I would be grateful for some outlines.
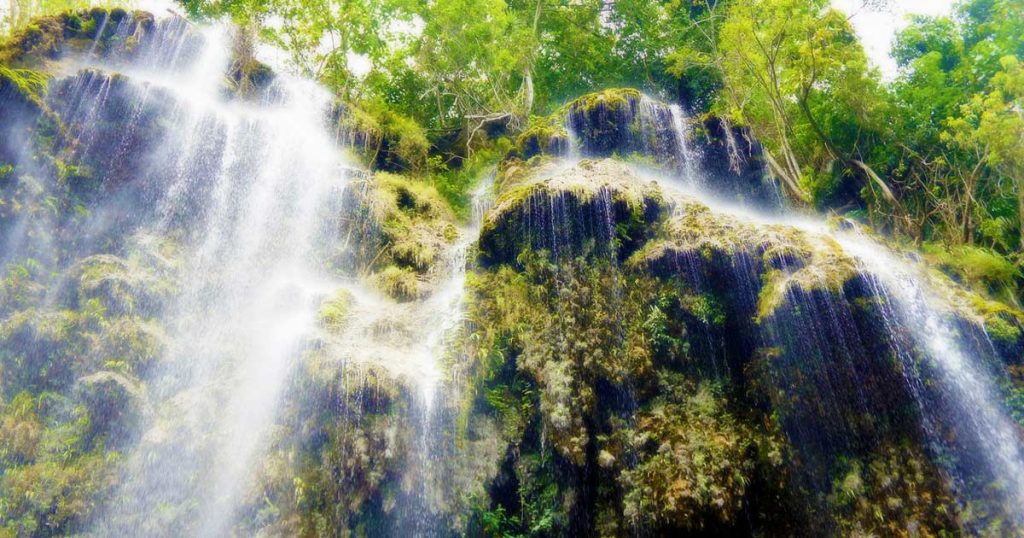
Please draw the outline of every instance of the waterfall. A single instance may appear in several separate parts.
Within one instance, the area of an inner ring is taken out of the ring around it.
[[[981,493],[982,484],[999,483],[995,495],[1016,526],[1024,523],[1024,440],[998,397],[1000,393],[992,372],[1002,370],[992,353],[991,344],[979,347],[968,341],[963,328],[954,322],[958,306],[940,291],[922,263],[900,255],[883,243],[862,232],[853,224],[838,230],[817,218],[793,212],[784,215],[768,213],[740,205],[708,193],[685,179],[646,175],[674,193],[697,199],[718,213],[761,225],[780,225],[800,230],[819,241],[833,242],[858,264],[874,295],[882,299],[882,312],[887,336],[898,357],[908,390],[916,398],[934,458],[948,475],[963,502],[977,495],[993,495],[991,491]],[[825,341],[827,346],[842,346],[843,342]],[[903,331],[909,332],[909,341],[901,335]],[[936,397],[946,401],[939,407]],[[972,462],[980,458],[980,467]],[[935,394],[927,394],[929,386]]]
[[[544,126],[542,151],[562,158],[529,160],[523,149],[479,178],[463,220],[427,179],[354,169],[335,131],[339,107],[326,89],[278,69],[268,84],[242,90],[228,26],[197,27],[177,16],[156,21],[103,12],[96,37],[73,58],[64,57],[46,95],[46,110],[61,125],[17,156],[0,141],[0,161],[20,159],[18,174],[0,176],[0,380],[50,407],[46,426],[9,421],[26,432],[37,426],[52,452],[77,450],[58,443],[89,445],[87,457],[107,461],[73,468],[106,481],[74,530],[86,536],[219,536],[316,533],[436,536],[473,532],[468,519],[501,516],[497,530],[544,523],[505,509],[536,493],[555,515],[605,522],[567,522],[565,529],[660,534],[643,512],[662,482],[670,483],[684,517],[665,528],[718,535],[753,527],[768,503],[813,510],[841,487],[843,457],[870,466],[873,451],[838,450],[854,420],[869,443],[892,424],[922,431],[883,440],[912,444],[934,463],[909,488],[941,475],[942,487],[905,495],[937,498],[953,491],[979,521],[1024,526],[1024,443],[1002,400],[999,359],[953,284],[931,274],[924,264],[857,229],[789,211],[760,161],[758,144],[723,120],[702,120],[634,90],[613,90],[578,100]],[[103,395],[97,413],[54,408],[93,405],[84,389],[96,379],[118,385],[130,397]],[[865,405],[879,387],[898,387],[891,424],[862,417],[889,404]],[[891,377],[871,387],[836,387],[872,376],[872,351]],[[398,294],[375,278],[392,269],[416,290]],[[779,281],[782,306],[762,316],[762,293]],[[814,258],[821,250],[848,270],[837,281]],[[821,411],[810,424],[782,416],[796,407]],[[369,194],[364,208],[348,206],[361,184]],[[824,461],[818,483],[796,475]],[[848,304],[860,300],[869,320],[854,319]],[[805,269],[809,292],[786,279]],[[690,489],[690,479],[709,483],[711,493]],[[623,507],[627,490],[637,498],[632,513]],[[113,423],[91,431],[87,419]],[[832,367],[853,373],[829,377]]]
[[[309,82],[279,74],[271,87],[252,101],[224,98],[224,80],[231,61],[227,27],[211,27],[201,31],[202,47],[191,47],[195,32],[182,30],[182,23],[168,22],[144,53],[118,68],[129,80],[98,64],[70,90],[81,95],[63,115],[81,128],[77,145],[85,153],[108,152],[115,137],[103,129],[103,113],[126,114],[129,127],[108,157],[112,166],[123,162],[127,153],[141,151],[136,137],[143,136],[156,147],[133,181],[148,186],[138,200],[153,205],[117,208],[125,215],[155,213],[141,224],[135,235],[180,238],[182,250],[177,299],[167,308],[168,344],[161,366],[147,376],[150,401],[155,411],[143,422],[140,445],[126,458],[120,491],[94,531],[103,535],[167,535],[222,536],[230,532],[238,505],[264,450],[290,370],[315,329],[317,309],[323,296],[337,286],[326,264],[327,240],[334,230],[348,168],[326,124],[331,98],[327,91]],[[150,114],[160,119],[143,124]],[[108,111],[112,98],[120,103]]]
[[[691,148],[688,139],[690,137],[685,114],[681,106],[677,104],[674,104],[669,106],[672,130],[676,142],[678,154],[683,164],[683,175],[689,182],[701,185],[702,181],[699,168],[699,157]],[[731,135],[729,140],[732,141]]]
[[[929,287],[921,268],[898,258],[884,246],[859,233],[847,232],[836,236],[845,251],[857,259],[869,275],[877,294],[892,303],[892,308],[887,309],[886,322],[892,332],[903,326],[910,330],[913,339],[935,366],[946,395],[952,399],[954,417],[938,417],[928,405],[923,406],[926,418],[938,422],[950,421],[952,429],[966,436],[980,447],[985,471],[994,479],[1006,481],[1001,495],[1018,523],[1024,523],[1024,447],[1013,423],[996,397],[997,390],[984,359],[968,347],[958,335],[962,332],[948,320],[950,308]],[[901,353],[907,371],[913,371],[914,365],[907,353]],[[958,481],[963,482],[965,477],[957,476]],[[931,439],[940,445],[943,440]]]
[[[697,121],[687,116],[682,106],[663,102],[636,91],[609,90],[571,102],[566,109],[564,120],[568,150],[561,155],[571,162],[584,158],[617,157],[636,161],[643,166],[669,172],[677,179],[709,193],[753,207],[781,212],[785,205],[783,195],[762,159],[760,146],[745,137],[737,137],[732,126],[723,119],[707,120],[700,130]]]
[[[570,161],[578,161],[581,157],[580,140],[572,120],[573,116],[570,112],[564,119],[564,127],[566,131],[566,153],[565,157]]]

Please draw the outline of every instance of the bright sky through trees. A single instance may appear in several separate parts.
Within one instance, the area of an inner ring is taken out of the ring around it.
[[[941,16],[950,14],[954,0],[894,0],[879,8],[871,8],[871,0],[834,0],[833,5],[849,15],[852,22],[872,63],[880,68],[887,79],[891,79],[895,76],[897,65],[890,55],[891,46],[896,33],[907,26],[911,15]]]

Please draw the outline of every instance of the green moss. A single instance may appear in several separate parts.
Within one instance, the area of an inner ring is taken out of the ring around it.
[[[729,414],[720,390],[706,383],[695,388],[679,375],[664,375],[661,380],[664,396],[655,399],[649,408],[638,414],[636,435],[655,440],[639,450],[637,467],[623,472],[621,481],[626,489],[623,514],[627,520],[639,520],[651,525],[668,522],[678,529],[699,528],[710,521],[731,522],[743,511],[746,489],[753,479],[752,474],[756,466],[755,452],[747,450],[748,445],[757,442],[759,436]],[[776,465],[781,465],[781,458],[776,458]]]
[[[105,328],[97,343],[97,355],[103,358],[102,368],[132,375],[140,376],[151,370],[164,355],[166,347],[166,336],[160,325],[156,322],[136,317],[122,317],[113,320]]]
[[[421,174],[428,172],[428,158],[430,143],[425,129],[413,119],[397,112],[382,103],[367,102],[359,105],[348,104],[339,120],[338,129],[347,135],[350,140],[360,142],[360,148],[368,164],[380,170]]]
[[[79,301],[99,300],[108,311],[115,313],[152,313],[162,305],[176,291],[172,283],[151,268],[145,266],[140,260],[126,259],[109,255],[97,255],[81,260],[75,267],[79,285],[77,290]]]
[[[110,9],[95,7],[89,10],[68,11],[55,15],[36,17],[0,44],[0,64],[23,67],[28,66],[39,68],[43,66],[56,72],[64,67],[59,64],[69,52],[105,55],[112,53],[131,53],[139,38],[155,24],[153,14],[135,10],[130,14],[131,20],[125,32],[117,31],[129,16],[127,11],[121,8]],[[124,34],[129,36],[123,44],[119,41]],[[100,28],[104,28],[103,34],[99,35]],[[104,26],[104,20],[110,21]]]
[[[267,65],[248,55],[235,59],[231,73],[231,79],[234,84],[233,90],[236,94],[246,97],[257,91],[267,88],[272,82],[276,76],[273,70]],[[237,56],[242,54],[236,46],[235,54]]]
[[[426,161],[430,146],[425,130],[411,118],[395,113],[388,115],[384,124],[385,134],[393,140],[392,146],[396,156],[413,170],[425,171]]]
[[[293,536],[332,536],[359,535],[359,529],[378,529],[394,521],[393,507],[414,462],[409,455],[416,442],[410,438],[415,425],[410,424],[410,397],[416,392],[381,368],[361,363],[343,365],[316,350],[308,359],[296,365],[295,377],[302,393],[282,401],[282,427],[275,432],[268,453],[252,477],[256,494],[245,498],[243,510],[252,516],[240,520],[237,532],[246,535],[270,534]],[[416,482],[422,488],[430,485]]]
[[[43,534],[64,535],[80,534],[86,531],[86,526],[102,500],[111,494],[117,482],[115,471],[119,458],[116,452],[105,452],[101,449],[91,449],[86,442],[90,420],[83,406],[79,406],[71,413],[70,422],[60,422],[52,415],[47,417],[49,427],[42,431],[33,460],[23,464],[7,467],[0,481],[0,504],[4,510],[4,517],[0,522],[0,534],[11,536],[34,536]]]
[[[410,301],[419,298],[421,293],[421,287],[416,275],[411,269],[394,266],[388,266],[371,276],[370,280],[373,286],[387,295],[399,301]]]
[[[37,451],[44,429],[36,414],[36,399],[27,391],[21,391],[8,403],[0,408],[0,452],[0,461],[6,466],[12,466],[26,463],[35,459]]]
[[[869,459],[864,460],[840,458],[832,489],[827,499],[828,509],[834,513],[838,534],[845,535],[899,536],[906,534],[911,527],[921,536],[942,536],[959,534],[959,523],[956,519],[957,505],[924,453],[911,447],[885,445],[876,448]]]
[[[384,239],[389,245],[387,255],[378,261],[379,265],[395,265],[423,274],[429,273],[446,247],[458,235],[451,223],[454,217],[446,202],[432,185],[425,182],[391,174],[381,173],[376,176],[376,187],[382,195],[378,209],[383,226]]]
[[[411,177],[381,172],[362,182],[355,182],[348,187],[346,204],[352,217],[345,222],[346,232],[353,241],[345,259],[351,269],[360,274],[379,273],[393,269],[372,278],[390,295],[407,299],[428,292],[443,272],[437,267],[443,256],[459,236],[454,214],[447,202],[430,182]],[[412,273],[411,278],[406,278],[405,273]]]
[[[953,278],[983,293],[990,294],[998,294],[1006,288],[1014,288],[1014,280],[1020,276],[1020,272],[1010,260],[989,249],[968,245],[949,247],[936,243],[925,243],[921,249],[927,261],[937,266]]]
[[[434,186],[427,182],[408,177],[384,172],[380,172],[375,177],[378,187],[391,196],[396,207],[407,214],[419,215],[431,219],[451,219],[451,213],[447,203],[440,195]]]
[[[642,95],[639,90],[632,88],[614,88],[592,93],[576,99],[569,104],[568,109],[583,113],[590,113],[599,108],[603,108],[611,113],[629,108],[641,99]]]
[[[1021,337],[1022,331],[1019,324],[1009,321],[1007,318],[1000,315],[994,315],[986,318],[985,327],[986,331],[992,339],[1000,343],[1016,345]]]
[[[726,313],[722,306],[716,298],[709,294],[702,294],[704,295],[688,296],[682,300],[682,307],[703,323],[721,326],[726,322]]]
[[[347,323],[349,319],[353,300],[352,294],[347,290],[343,289],[339,289],[334,295],[324,300],[321,305],[318,311],[318,318],[321,326],[330,331],[337,331],[343,328]]]
[[[26,102],[35,104],[39,108],[44,106],[43,97],[46,91],[50,78],[48,74],[28,69],[15,69],[0,65],[0,94],[11,91]]]
[[[526,162],[509,161],[502,169],[498,182],[499,193],[483,224],[479,241],[481,260],[487,263],[512,263],[523,250],[535,249],[559,250],[559,255],[576,256],[589,248],[595,255],[611,250],[624,259],[643,244],[652,234],[666,209],[662,193],[654,184],[643,181],[623,165],[612,160],[582,161],[569,169],[549,159],[539,157]],[[559,244],[551,243],[563,237],[570,239]],[[590,215],[590,219],[576,219],[575,215]]]
[[[528,159],[537,155],[552,154],[558,145],[568,143],[568,134],[563,124],[547,119],[530,126],[516,138],[515,148],[521,158]]]

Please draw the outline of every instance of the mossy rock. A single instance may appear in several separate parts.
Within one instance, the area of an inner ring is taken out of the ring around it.
[[[14,169],[13,163],[18,162],[25,143],[33,138],[33,132],[39,119],[47,110],[44,98],[51,78],[46,73],[29,69],[16,69],[0,64],[0,117],[0,163],[5,172],[3,176],[11,175]]]
[[[713,193],[745,205],[776,210],[782,207],[784,196],[776,182],[767,172],[768,168],[762,145],[753,135],[749,128],[731,125],[728,121],[716,116],[704,116],[693,127],[692,151],[698,158],[704,188]]]
[[[583,96],[570,103],[567,108],[567,121],[577,135],[584,155],[591,156],[609,156],[615,153],[625,154],[635,150],[645,149],[647,138],[655,133],[644,133],[638,117],[642,96],[639,91],[632,89],[612,89]]]
[[[370,283],[377,289],[392,298],[404,302],[411,301],[421,298],[425,292],[418,277],[411,269],[394,266],[388,266],[370,276]]]
[[[317,314],[319,322],[322,328],[332,333],[337,333],[343,330],[347,324],[351,313],[351,309],[354,298],[348,290],[343,288],[338,290],[332,295],[324,300],[321,304]]]
[[[371,364],[342,362],[324,353],[314,352],[297,366],[290,387],[291,397],[284,400],[279,419],[282,426],[271,439],[269,452],[252,478],[255,486],[241,501],[242,511],[264,514],[268,503],[278,508],[270,518],[241,518],[237,532],[250,536],[271,530],[284,535],[328,534],[341,535],[358,528],[386,529],[388,534],[400,534],[400,515],[394,508],[413,482],[421,486],[414,474],[416,442],[410,409],[415,393],[413,388],[384,369]]]
[[[3,376],[0,380],[0,396],[10,395],[12,390],[31,390],[35,392],[54,391],[59,393],[69,388],[78,375],[90,371],[97,360],[90,352],[95,336],[105,322],[101,306],[95,303],[83,306],[82,311],[64,310],[53,311],[29,310],[16,312],[0,322],[0,363],[3,369]]]
[[[133,434],[137,429],[137,421],[146,412],[147,402],[145,390],[141,382],[123,373],[108,371],[101,371],[81,378],[76,382],[75,391],[76,397],[85,404],[89,410],[91,435],[104,437],[111,448],[123,445],[130,441]]]
[[[533,119],[529,127],[516,138],[515,148],[505,157],[527,160],[539,155],[554,156],[565,156],[572,150],[581,150],[586,157],[606,157],[616,153],[625,154],[642,148],[636,135],[640,128],[636,121],[638,108],[644,96],[637,90],[628,88],[603,90],[582,96],[563,106],[549,116]],[[576,141],[582,148],[570,148],[569,126],[581,138]]]
[[[976,296],[972,298],[971,305],[974,310],[980,314],[984,330],[998,354],[1005,364],[1019,366],[1024,365],[1024,313],[1000,303]]]
[[[573,152],[587,158],[618,158],[677,175],[685,175],[686,180],[701,184],[702,189],[744,204],[763,208],[778,209],[784,201],[778,187],[768,174],[762,147],[746,128],[732,126],[725,120],[712,116],[690,120],[669,104],[650,98],[633,88],[614,88],[588,94],[571,101],[549,116],[532,119],[530,126],[518,136],[515,149],[506,156],[506,160],[528,160],[536,156],[565,156]],[[570,148],[569,128],[574,135],[575,148]]]
[[[532,522],[538,507],[511,503],[512,498],[532,498],[534,485],[552,474],[596,473],[596,483],[615,483],[619,489],[586,489],[594,503],[572,533],[622,532],[640,517],[651,534],[698,530],[720,535],[741,534],[793,535],[813,528],[843,534],[868,526],[867,513],[887,513],[886,521],[869,527],[885,534],[917,526],[933,534],[956,533],[960,508],[951,502],[953,488],[943,477],[943,463],[921,452],[928,442],[917,394],[907,382],[905,368],[920,368],[924,380],[933,374],[908,335],[892,325],[893,308],[873,278],[830,232],[734,215],[678,193],[642,181],[627,165],[612,161],[584,161],[576,167],[539,157],[505,160],[498,177],[498,200],[485,220],[480,241],[481,265],[469,281],[470,363],[459,372],[472,380],[465,424],[480,416],[492,417],[510,448],[490,489],[489,519],[509,512]],[[597,243],[617,244],[585,222],[612,214],[578,210],[605,196],[635,209],[657,202],[658,216],[642,225],[640,239],[623,260],[593,246]],[[969,339],[983,339],[982,320],[987,320],[990,334],[1011,342],[1021,334],[1011,311],[970,305],[977,296],[921,266],[921,272],[949,297],[958,330]],[[877,478],[865,478],[855,503],[827,493],[851,472],[835,461],[835,454],[868,463]],[[580,499],[556,482],[547,501],[572,505]],[[540,438],[555,455],[549,468],[533,466]],[[564,239],[563,229],[592,231],[577,243]],[[751,503],[778,507],[746,520]],[[510,533],[525,528],[503,519]],[[884,478],[895,475],[903,482],[896,486]]]
[[[253,58],[237,59],[233,64],[229,76],[231,84],[228,90],[228,96],[238,95],[244,97],[250,96],[266,90],[270,86],[277,76],[271,67]]]
[[[0,65],[0,96],[3,100],[5,107],[12,104],[25,106],[30,104],[40,107],[44,106],[43,100],[50,78],[47,73],[25,69],[15,69]]]
[[[482,227],[479,243],[479,259],[486,265],[515,263],[520,254],[526,251],[549,251],[556,257],[574,257],[592,248],[594,254],[609,253],[623,260],[643,244],[666,209],[659,189],[635,176],[628,168],[609,160],[583,162],[566,169],[556,162],[539,162],[523,175],[515,168],[504,168],[505,177],[500,178],[500,192]]]
[[[540,155],[566,155],[569,150],[569,138],[565,127],[561,125],[553,125],[548,122],[532,126],[516,137],[515,146],[516,157],[527,159]]]
[[[377,282],[385,285],[384,289],[406,298],[420,295],[419,289],[427,290],[444,271],[442,255],[449,250],[459,233],[455,225],[455,215],[446,201],[433,186],[419,179],[382,172],[368,178],[350,183],[346,191],[344,204],[350,217],[343,223],[341,232],[348,240],[349,248],[337,262],[343,270],[364,274],[378,273]]]
[[[572,112],[584,114],[592,114],[603,110],[614,114],[623,112],[636,106],[643,96],[639,90],[632,88],[612,88],[588,94],[580,97],[571,102],[568,107]]]
[[[366,103],[359,105],[352,103],[336,103],[334,113],[338,133],[343,142],[356,151],[366,165],[373,169],[387,172],[423,175],[427,172],[430,143],[426,130],[413,119],[378,103]]]
[[[170,298],[176,290],[167,279],[129,260],[109,255],[96,255],[84,259],[77,263],[74,272],[78,284],[76,298],[77,303],[83,303],[94,299],[100,301],[108,312],[115,314],[155,314]]]
[[[59,60],[68,53],[82,53],[90,51],[103,55],[113,54],[130,56],[138,43],[149,35],[155,24],[154,15],[143,11],[127,11],[121,8],[109,8],[95,7],[88,10],[70,11],[55,15],[36,18],[0,45],[0,62],[9,65],[40,66]]]
[[[134,316],[124,316],[112,320],[105,328],[97,342],[96,355],[104,360],[103,368],[138,377],[142,377],[153,371],[163,357],[167,346],[167,336],[158,322]]]
[[[174,97],[159,88],[150,88],[121,74],[83,68],[74,75],[54,82],[46,98],[47,105],[62,121],[53,137],[52,150],[58,158],[59,179],[67,184],[73,193],[85,200],[93,200],[132,184],[141,190],[147,187],[141,180],[158,177],[161,170],[154,168],[151,156],[153,148],[158,148],[169,134],[167,117],[174,105]],[[109,144],[109,140],[117,140],[118,144]],[[130,121],[133,128],[125,129]]]
[[[677,529],[730,528],[744,509],[748,485],[754,482],[754,472],[768,472],[772,467],[779,473],[783,467],[782,440],[761,435],[729,413],[725,399],[714,387],[706,384],[694,388],[679,378],[673,382],[686,392],[666,387],[665,394],[638,415],[636,435],[642,440],[635,468],[623,471],[621,480],[625,487],[623,516],[628,520],[642,521],[649,529],[665,525]]]

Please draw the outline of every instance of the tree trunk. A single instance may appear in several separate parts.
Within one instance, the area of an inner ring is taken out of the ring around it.
[[[529,68],[525,68],[523,75],[523,93],[524,91],[523,117],[528,119],[532,112],[535,98],[535,91],[532,76],[532,70]]]

